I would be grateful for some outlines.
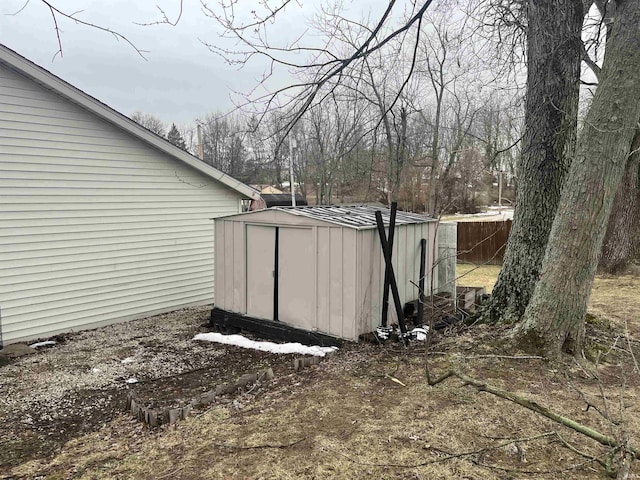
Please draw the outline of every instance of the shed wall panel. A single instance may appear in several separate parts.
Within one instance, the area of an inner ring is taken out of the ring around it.
[[[226,276],[225,283],[221,287],[224,291],[225,298],[228,304],[233,308],[233,297],[234,281],[233,254],[234,254],[233,249],[234,245],[233,242],[233,224],[225,225],[223,243],[225,250],[225,254],[223,258],[224,264],[224,271]]]
[[[342,302],[342,337],[350,339],[357,340],[359,333],[357,330],[357,310],[356,306],[358,301],[357,294],[358,265],[357,258],[357,237],[359,232],[353,229],[343,228],[343,253]]]
[[[359,272],[358,286],[359,290],[357,301],[357,313],[358,333],[372,332],[380,324],[381,318],[380,314],[382,301],[382,287],[380,276],[384,274],[379,261],[378,250],[380,247],[377,231],[369,230],[359,232],[358,254]]]
[[[457,224],[452,222],[444,222],[439,224],[437,235],[437,244],[439,261],[437,278],[438,286],[438,291],[448,292],[452,298],[456,298],[456,267],[457,255]]]
[[[394,241],[393,263],[400,299],[402,304],[418,298],[418,289],[410,281],[418,283],[419,277],[420,255],[420,239],[424,237],[427,241],[427,261],[426,265],[427,277],[425,284],[425,290],[429,292],[432,260],[433,223],[397,226]],[[373,331],[381,322],[385,264],[379,237],[377,231],[369,230],[360,231],[362,238],[362,248],[358,255],[361,272],[359,276],[362,288],[358,305],[358,313],[360,333]],[[392,295],[389,293],[389,324],[398,322]]]
[[[247,251],[246,258],[247,266],[246,270],[247,279],[245,283],[247,291],[247,304],[246,313],[251,316],[265,319],[274,320],[274,287],[276,232],[276,227],[248,224],[246,228],[247,234]],[[234,278],[230,283],[241,286],[242,279]],[[241,310],[234,310],[232,303],[231,311],[243,311]],[[227,272],[234,266],[227,267]]]
[[[344,229],[340,228],[329,228],[330,234],[329,258],[325,259],[329,264],[329,319],[330,331],[335,335],[344,336],[343,320],[344,306],[344,293],[343,284],[344,274],[343,270],[345,257],[343,238]]]
[[[215,220],[214,227],[215,245],[219,246],[217,250],[226,252],[226,255],[215,255],[214,262],[215,282],[217,286],[215,298],[215,305],[219,308],[228,309],[226,301],[227,296],[225,287],[226,283],[226,273],[224,268],[225,258],[228,253],[227,247],[224,242],[224,233],[226,222],[221,220]]]
[[[242,224],[238,223],[233,223],[233,234],[232,238],[233,244],[227,255],[232,256],[233,262],[233,301],[234,311],[243,311],[246,301],[245,289],[246,282],[245,273],[246,271],[244,261],[245,256],[244,239],[244,229]]]
[[[315,312],[315,299],[317,295],[314,279],[316,275],[315,269],[314,252],[315,244],[313,237],[315,230],[311,228],[279,227],[279,258],[278,265],[279,297],[279,320],[289,324],[295,324],[309,331],[315,331],[318,327]]]
[[[212,303],[214,294],[214,235],[212,217],[239,213],[239,194],[171,157],[159,151],[5,66],[0,66],[0,302],[3,343],[45,336],[64,331],[88,328],[192,305]]]
[[[331,254],[330,241],[332,228],[321,226],[317,228],[317,245],[316,249],[317,277],[316,284],[317,298],[316,302],[317,308],[318,329],[329,334],[336,325],[331,323],[331,311],[333,300],[331,294]]]

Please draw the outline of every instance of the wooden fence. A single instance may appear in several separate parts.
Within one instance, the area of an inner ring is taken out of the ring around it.
[[[457,249],[458,253],[457,260],[460,262],[468,262],[476,264],[502,264],[505,249],[511,227],[512,220],[492,222],[458,222],[457,227]]]

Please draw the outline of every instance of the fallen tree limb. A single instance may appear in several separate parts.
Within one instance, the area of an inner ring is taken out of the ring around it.
[[[306,436],[295,441],[289,443],[283,444],[271,444],[249,445],[216,444],[218,443],[211,444],[216,447],[237,450],[243,450],[266,449],[284,449],[292,447],[306,440]]]
[[[618,449],[624,447],[614,439],[603,434],[596,430],[579,423],[569,418],[559,414],[527,398],[499,388],[477,379],[470,377],[455,370],[450,370],[436,379],[431,379],[427,369],[427,380],[429,385],[434,386],[452,377],[458,378],[466,385],[473,386],[476,390],[486,392],[515,403],[565,426],[585,435],[603,445]],[[634,458],[638,458],[638,451],[630,445],[625,448]]]
[[[483,355],[473,355],[465,356],[461,355],[462,358],[467,359],[497,359],[518,360],[532,360],[530,359],[544,360],[544,357],[535,355],[502,355],[487,354]]]

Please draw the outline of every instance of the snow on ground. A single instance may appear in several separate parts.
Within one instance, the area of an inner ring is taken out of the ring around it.
[[[264,341],[257,341],[251,340],[241,335],[225,335],[218,333],[199,333],[192,340],[206,341],[237,346],[243,348],[252,349],[279,354],[295,354],[310,355],[322,357],[337,350],[337,347],[306,346],[299,343],[288,343],[280,344]]]
[[[469,222],[476,221],[500,221],[511,220],[513,219],[514,209],[510,207],[502,207],[502,208],[491,206],[486,211],[475,214],[463,214],[447,215],[442,218],[443,221]]]
[[[56,344],[56,342],[55,341],[47,340],[49,341],[45,341],[34,343],[30,345],[28,345],[32,348],[37,349],[41,347],[48,346],[52,346]]]

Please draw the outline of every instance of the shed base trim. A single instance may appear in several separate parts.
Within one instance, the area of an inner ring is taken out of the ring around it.
[[[215,307],[211,310],[210,327],[214,328],[225,329],[229,327],[253,332],[265,338],[290,342],[298,342],[307,345],[332,346],[342,346],[345,341],[339,338],[317,332],[313,332],[298,328],[276,321],[256,318],[237,313],[224,310]]]

